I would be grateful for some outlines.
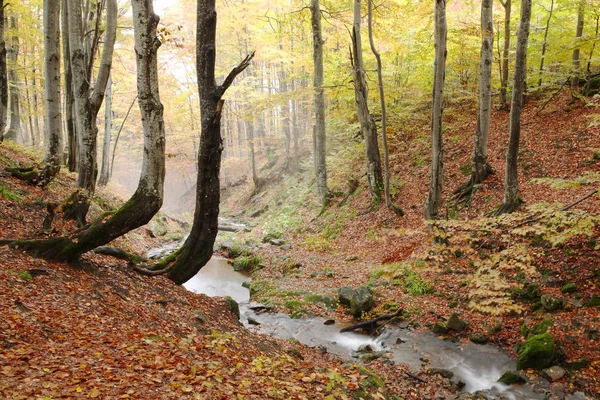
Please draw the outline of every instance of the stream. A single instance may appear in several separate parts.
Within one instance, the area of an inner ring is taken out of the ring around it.
[[[188,290],[212,296],[230,296],[239,303],[242,323],[250,330],[263,334],[285,339],[293,338],[306,345],[330,352],[348,360],[359,361],[359,350],[369,346],[375,352],[384,352],[389,359],[396,363],[408,365],[414,373],[418,372],[426,361],[429,367],[448,370],[454,373],[453,381],[462,381],[465,385],[463,390],[467,392],[483,391],[491,399],[510,399],[515,400],[542,399],[550,384],[541,378],[527,384],[507,386],[496,381],[507,370],[515,371],[515,361],[498,348],[490,345],[484,345],[457,343],[442,339],[429,332],[417,332],[407,328],[389,327],[377,337],[354,332],[339,333],[344,326],[340,324],[325,325],[325,319],[319,317],[294,319],[283,313],[265,312],[265,307],[257,303],[250,302],[249,291],[241,285],[251,278],[233,270],[227,260],[213,257],[201,271],[184,285]],[[586,399],[578,393],[564,397],[568,400]]]

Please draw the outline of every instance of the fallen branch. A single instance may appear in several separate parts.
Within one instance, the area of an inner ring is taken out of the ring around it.
[[[572,203],[560,209],[560,211],[566,211],[582,202],[591,197],[595,194],[600,192],[600,187],[595,189],[586,195]],[[544,218],[545,216],[546,215],[542,215],[534,218],[530,218],[518,224],[511,229],[514,229],[532,223],[537,222]]]
[[[427,381],[420,377],[409,372],[405,372],[405,375],[411,378],[423,383],[427,383]]]
[[[371,328],[377,324],[375,323],[382,321],[391,319],[397,317],[401,315],[403,311],[402,308],[393,314],[389,314],[381,316],[377,318],[359,323],[346,327],[340,330],[340,333],[352,331],[359,329]]]

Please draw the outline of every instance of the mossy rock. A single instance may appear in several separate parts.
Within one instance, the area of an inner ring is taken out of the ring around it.
[[[447,322],[446,321],[446,326],[449,330],[453,330],[458,332],[462,332],[463,331],[467,328],[467,322],[459,318],[457,313],[452,313]]]
[[[489,342],[489,338],[486,334],[480,333],[474,333],[469,335],[470,340],[474,343],[479,344],[486,344]]]
[[[355,290],[350,287],[344,286],[345,287],[340,287],[338,290],[338,297],[339,303],[345,306],[349,307],[351,302],[352,294],[353,296],[354,291]]]
[[[569,293],[573,293],[577,291],[578,289],[575,283],[573,282],[569,282],[561,288],[561,292],[564,294]]]
[[[526,338],[530,337],[530,336],[543,334],[547,332],[548,328],[554,324],[553,320],[549,318],[544,318],[543,320],[529,328],[528,329],[524,321],[521,326],[520,331],[522,335]]]
[[[533,301],[537,300],[540,296],[541,290],[538,284],[532,283],[528,283],[522,288],[515,288],[514,291],[515,295],[522,300],[527,301]]]
[[[448,329],[446,325],[442,322],[437,322],[433,325],[432,330],[432,332],[435,334],[446,334],[448,331]]]
[[[370,290],[366,286],[362,286],[355,290],[351,298],[350,305],[350,310],[351,314],[355,317],[360,317],[363,313],[371,310],[375,305],[375,300]]]
[[[425,372],[429,375],[439,375],[443,377],[448,379],[452,379],[454,377],[454,373],[451,371],[446,369],[436,368],[430,368]]]
[[[525,379],[521,375],[516,372],[511,371],[507,371],[498,379],[497,383],[498,382],[508,385],[525,383]]]
[[[592,299],[588,302],[585,305],[588,307],[595,307],[600,305],[600,296],[596,295],[594,295]]]
[[[559,310],[564,308],[565,306],[565,301],[562,299],[557,298],[546,294],[541,296],[540,301],[542,306],[546,311],[551,312]]]
[[[229,296],[225,296],[225,301],[229,310],[236,316],[238,321],[240,318],[240,312],[239,305],[236,300]]]
[[[555,345],[553,337],[548,332],[543,334],[535,335],[528,338],[519,348],[516,365],[518,370],[533,368],[539,370],[550,367],[554,361],[555,355]]]
[[[588,367],[590,364],[589,360],[585,358],[580,358],[580,359],[569,362],[566,365],[569,370],[574,371],[575,371]]]

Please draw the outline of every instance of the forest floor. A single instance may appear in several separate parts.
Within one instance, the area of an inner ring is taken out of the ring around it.
[[[447,244],[432,245],[432,235],[421,215],[428,179],[427,118],[409,120],[401,131],[391,131],[394,199],[406,213],[403,218],[381,206],[373,210],[363,176],[331,173],[330,187],[343,193],[348,178],[360,179],[358,190],[342,205],[339,195],[319,218],[310,172],[281,175],[281,163],[269,170],[260,170],[267,183],[256,197],[249,185],[226,190],[223,212],[254,227],[250,233],[220,234],[219,242],[234,240],[257,252],[265,266],[253,273],[254,298],[295,316],[322,315],[344,322],[352,319],[341,306],[331,310],[312,300],[315,294],[336,297],[338,287],[368,285],[376,294],[377,306],[363,320],[400,309],[413,330],[427,330],[456,311],[468,324],[468,331],[446,335],[455,341],[468,341],[471,334],[485,334],[491,342],[515,356],[515,345],[522,343],[521,326],[529,327],[546,317],[554,321],[549,330],[565,353],[559,364],[570,368],[564,377],[551,385],[551,397],[582,390],[593,398],[600,398],[599,308],[588,306],[600,294],[598,214],[600,199],[596,194],[564,213],[556,210],[583,197],[600,184],[600,128],[596,102],[593,106],[570,105],[565,95],[539,111],[542,103],[530,102],[524,114],[520,172],[521,196],[526,201],[520,213],[498,219],[483,217],[502,202],[502,175],[508,114],[496,111],[490,141],[490,161],[495,172],[478,191],[470,204],[455,207],[448,201],[444,210],[451,221],[440,225],[435,233]],[[142,277],[123,262],[95,254],[86,255],[82,264],[73,267],[44,261],[5,246],[0,248],[0,397],[10,399],[56,399],[60,398],[217,399],[251,398],[336,399],[455,399],[457,389],[450,380],[437,375],[419,375],[424,383],[406,374],[409,368],[378,359],[361,366],[295,343],[251,333],[240,325],[226,300],[192,293],[162,277]],[[74,186],[74,175],[62,172],[47,190],[25,185],[5,172],[0,172],[0,240],[57,235],[71,231],[75,227],[58,219],[51,233],[40,232],[47,202],[64,200]],[[447,107],[446,162],[446,187],[450,191],[465,180],[474,125],[472,105]],[[156,239],[151,227],[139,229],[112,243],[141,254],[162,244],[169,235]],[[539,307],[539,295],[529,302],[518,296],[518,289],[537,283],[541,293],[565,300],[565,308],[550,312]],[[11,145],[0,144],[0,170],[13,165],[30,165],[37,156]],[[100,190],[93,215],[114,207],[115,199]],[[540,222],[516,228],[520,221],[544,211],[553,211]],[[572,281],[576,291],[562,294],[561,289]],[[352,164],[343,171],[362,171],[362,165]],[[531,378],[539,373],[529,369],[523,373]],[[534,178],[557,178],[536,183]],[[582,361],[579,369],[573,368],[573,361]],[[257,218],[248,214],[263,211]]]
[[[337,194],[323,214],[313,195],[315,185],[308,164],[303,172],[281,176],[282,163],[259,172],[266,183],[256,195],[251,185],[226,189],[223,213],[254,228],[251,233],[221,234],[220,242],[234,241],[255,251],[265,266],[253,273],[253,298],[297,317],[319,315],[339,321],[352,321],[346,308],[340,306],[332,310],[318,301],[318,295],[336,299],[339,287],[367,285],[376,294],[377,306],[362,318],[367,320],[402,308],[404,320],[415,330],[430,331],[437,322],[444,322],[453,312],[469,323],[467,330],[441,336],[465,343],[481,334],[515,358],[517,346],[524,342],[523,331],[546,318],[553,320],[549,331],[563,354],[556,360],[568,373],[550,386],[552,399],[578,391],[600,399],[600,309],[597,304],[600,293],[600,197],[597,193],[565,211],[559,210],[600,188],[600,127],[598,98],[587,105],[573,104],[566,93],[549,102],[530,100],[523,115],[519,171],[520,195],[525,202],[516,214],[495,218],[489,216],[502,203],[504,159],[508,132],[508,113],[494,110],[490,138],[489,161],[495,173],[488,178],[468,204],[454,204],[450,192],[468,179],[473,133],[476,127],[475,104],[453,104],[446,107],[444,142],[445,150],[444,219],[434,231],[443,244],[432,245],[434,236],[421,215],[428,185],[428,146],[429,122],[426,116],[407,120],[401,131],[391,131],[393,201],[406,212],[402,218],[382,205],[373,209],[362,166],[344,160],[330,167],[329,186]],[[386,377],[388,389],[406,396],[386,366],[387,360],[382,357],[366,365]],[[359,179],[359,189],[343,203],[348,179]],[[426,398],[428,385],[415,382],[413,398]],[[541,304],[555,298],[565,306],[551,312]],[[529,369],[523,373],[531,378],[541,374]],[[522,295],[528,288],[537,292],[532,296]],[[542,216],[541,220],[521,224],[531,218]]]
[[[163,277],[144,277],[133,271],[127,264],[105,256],[86,254],[81,264],[73,266],[41,260],[4,245],[0,250],[0,399],[18,399],[121,398],[144,399],[313,399],[387,398],[388,393],[379,380],[366,369],[290,341],[277,340],[249,332],[239,323],[230,303],[222,299],[192,293]],[[7,166],[30,166],[39,155],[28,154],[24,149],[4,143],[0,149],[0,240],[58,235],[74,230],[72,224],[57,219],[50,234],[40,231],[45,215],[45,203],[64,200],[74,187],[74,175],[62,171],[47,190],[25,184],[4,171]],[[143,227],[112,243],[140,254],[163,244],[164,239],[152,238],[147,227]],[[118,203],[111,195],[100,190],[91,212],[96,215]]]

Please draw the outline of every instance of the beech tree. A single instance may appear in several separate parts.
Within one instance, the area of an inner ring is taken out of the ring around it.
[[[357,116],[361,126],[361,132],[364,143],[365,157],[367,165],[367,175],[370,191],[375,202],[379,203],[381,200],[381,191],[384,185],[382,173],[377,134],[377,128],[368,107],[368,89],[366,81],[364,63],[362,53],[362,42],[360,29],[361,25],[361,0],[354,0],[354,18],[352,34],[352,47],[351,58],[353,70],[353,77],[356,107]]]
[[[482,0],[481,7],[481,32],[482,40],[480,56],[479,102],[477,128],[474,137],[474,149],[472,159],[471,175],[469,181],[460,187],[454,192],[459,200],[471,196],[477,185],[481,184],[493,170],[488,161],[488,141],[491,113],[491,103],[492,91],[491,80],[493,60],[493,42],[494,38],[493,25],[493,0]]]
[[[446,5],[446,0],[436,0],[435,5],[435,51],[434,74],[431,133],[432,155],[431,161],[430,182],[428,196],[425,203],[424,212],[426,220],[433,220],[438,219],[443,183],[443,152],[442,129],[443,103],[445,72],[445,67],[447,52],[446,46],[447,38]]]
[[[548,35],[549,31],[550,23],[554,9],[554,0],[551,0],[551,2],[544,32],[544,37],[542,47],[541,57],[539,71],[538,87],[542,86],[542,76],[544,69],[546,51],[548,46]]]
[[[217,14],[215,8],[215,0],[197,0],[196,47],[196,61],[197,81],[200,100],[201,118],[201,128],[200,147],[198,152],[196,194],[194,218],[191,230],[183,246],[175,253],[174,260],[168,268],[168,277],[178,284],[182,284],[194,276],[212,258],[214,242],[218,231],[218,221],[220,197],[220,181],[219,177],[223,144],[221,133],[221,114],[224,103],[223,95],[233,82],[235,78],[249,66],[254,53],[247,55],[245,59],[228,74],[222,84],[217,84],[215,78],[216,40]]]
[[[572,95],[575,96],[579,93],[579,86],[581,70],[580,52],[580,48],[581,44],[579,42],[583,35],[584,21],[586,0],[580,0],[578,5],[577,18],[576,32],[575,39],[575,46],[572,53],[572,67],[571,90]]]
[[[39,178],[39,182],[42,186],[46,186],[56,175],[60,169],[63,148],[62,137],[61,96],[60,85],[61,81],[60,68],[60,1],[44,0],[43,6],[44,8],[44,59],[46,67],[44,76],[45,100],[45,107],[46,111],[45,118],[46,152],[44,163]]]
[[[509,56],[511,36],[510,22],[511,16],[512,0],[500,0],[500,2],[504,8],[505,13],[504,18],[504,42],[501,60],[501,74],[500,78],[501,82],[500,97],[500,107],[503,111],[508,109],[508,99],[507,95],[508,91],[509,69]]]
[[[98,130],[96,121],[99,110],[102,104],[111,66],[115,40],[116,40],[117,5],[115,0],[108,0],[106,14],[106,30],[101,61],[98,70],[98,74],[92,87],[89,79],[90,71],[85,58],[84,43],[80,40],[83,36],[82,25],[82,13],[81,2],[77,0],[67,0],[68,14],[69,44],[73,90],[77,115],[76,122],[78,138],[78,176],[77,185],[81,190],[77,195],[71,213],[81,227],[85,224],[90,199],[93,197],[95,191],[97,167],[97,138]]]
[[[315,115],[315,124],[313,128],[313,144],[314,164],[316,176],[318,198],[322,205],[326,205],[329,200],[329,190],[327,184],[326,149],[325,103],[323,84],[324,80],[323,65],[323,41],[321,27],[321,12],[319,0],[311,0],[310,8],[313,39],[313,58],[314,72],[313,81],[314,93]]]
[[[4,0],[0,0],[0,143],[3,139],[7,123],[8,97],[8,87],[7,66],[7,62],[6,58],[7,52],[5,38],[5,31],[4,27],[5,21],[4,13],[5,7]]]
[[[132,0],[136,58],[138,100],[142,117],[142,124],[144,135],[144,143],[142,169],[137,189],[131,197],[121,208],[114,212],[107,213],[92,223],[68,236],[42,240],[23,240],[10,242],[10,246],[28,251],[39,257],[64,262],[77,262],[82,254],[103,245],[128,232],[149,222],[162,206],[165,171],[165,141],[163,111],[163,106],[160,100],[158,80],[157,51],[161,43],[157,36],[158,16],[154,14],[152,1],[142,0]]]
[[[106,88],[105,109],[105,124],[101,163],[100,174],[97,185],[104,186],[108,184],[110,177],[110,149],[112,125],[112,80],[110,76],[109,77]]]
[[[7,52],[7,63],[8,71],[9,93],[10,117],[10,125],[5,135],[4,134],[5,139],[16,141],[18,136],[21,132],[20,109],[20,93],[17,72],[17,63],[19,51],[19,36],[17,35],[18,27],[17,17],[13,16],[10,19],[13,34],[11,38],[11,44]]]
[[[497,212],[499,214],[512,212],[517,209],[521,201],[519,197],[518,172],[518,156],[521,127],[521,116],[523,105],[523,97],[525,84],[524,79],[526,69],[527,53],[527,49],[530,27],[532,0],[523,0],[521,6],[520,23],[517,36],[517,43],[513,84],[513,88],[509,124],[509,141],[506,158],[506,162],[504,186],[504,198],[503,203]]]

